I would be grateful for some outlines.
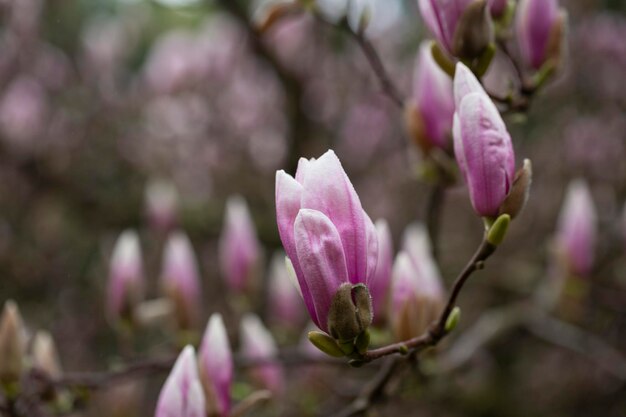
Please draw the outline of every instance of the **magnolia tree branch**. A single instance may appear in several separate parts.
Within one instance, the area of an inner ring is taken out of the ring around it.
[[[404,107],[404,98],[399,89],[395,84],[389,74],[381,58],[376,49],[371,42],[366,36],[363,30],[354,31],[344,18],[341,23],[337,24],[329,21],[315,11],[314,16],[319,22],[337,29],[341,29],[351,36],[356,42],[362,51],[379,82],[383,91],[394,104],[402,110]]]
[[[446,326],[451,313],[456,304],[456,300],[468,279],[475,271],[483,268],[485,262],[494,252],[496,247],[488,242],[485,238],[466,266],[461,272],[454,283],[447,302],[438,320],[432,324],[430,328],[423,334],[419,336],[405,341],[392,344],[379,348],[367,351],[364,355],[363,360],[369,362],[393,354],[406,354],[410,353],[414,354],[436,345],[447,335]]]

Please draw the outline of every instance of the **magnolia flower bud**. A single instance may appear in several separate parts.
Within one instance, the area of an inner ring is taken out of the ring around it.
[[[133,313],[133,309],[143,300],[144,286],[143,264],[138,234],[132,230],[127,230],[122,233],[116,242],[111,259],[108,285],[107,304],[107,309],[110,319],[117,320],[121,318],[128,319],[132,319]]]
[[[433,146],[445,149],[449,148],[454,110],[454,100],[451,79],[439,66],[435,61],[431,52],[431,43],[423,42],[420,47],[414,75],[413,96],[405,108],[405,118],[408,130],[411,136],[424,153],[428,153]]]
[[[268,295],[269,299],[269,314],[272,319],[272,321],[291,328],[300,328],[304,320],[304,310],[302,307],[302,300],[295,277],[292,277],[287,265],[284,252],[278,251],[273,254],[270,266]]]
[[[453,126],[453,132],[455,155],[462,174],[468,186],[471,201],[475,211],[483,217],[496,217],[512,188],[515,178],[515,156],[510,136],[498,110],[470,70],[461,63],[457,63],[454,83],[455,111]]]
[[[592,272],[597,232],[597,215],[591,194],[586,183],[579,179],[571,182],[567,189],[565,198],[558,221],[558,226],[556,238],[556,245],[570,273],[580,276],[587,276]]]
[[[210,318],[205,332],[202,341],[199,354],[199,359],[200,377],[203,385],[207,400],[207,408],[211,415],[228,416],[230,412],[231,400],[231,387],[233,379],[233,362],[230,344],[228,338],[227,332],[220,314],[215,313]]]
[[[154,180],[147,185],[145,193],[145,200],[146,212],[150,225],[156,230],[162,232],[167,232],[173,228],[178,222],[178,193],[174,185],[170,182],[162,180]]]
[[[247,314],[242,318],[240,330],[241,346],[241,350],[242,356],[249,360],[267,361],[268,363],[252,367],[250,372],[253,379],[260,385],[276,394],[282,393],[284,388],[284,377],[282,367],[276,363],[270,363],[278,356],[278,349],[275,341],[272,335],[257,316],[253,314]]]
[[[35,336],[32,345],[32,358],[33,366],[38,369],[47,373],[51,378],[58,378],[61,374],[61,367],[58,355],[54,341],[52,337],[48,332],[42,331],[38,331]]]
[[[155,417],[206,417],[206,413],[205,398],[198,374],[198,370],[195,353],[192,346],[187,346],[183,350],[178,358],[159,395]]]
[[[424,333],[431,323],[435,321],[443,308],[443,290],[438,277],[422,275],[406,252],[402,251],[398,254],[394,263],[391,293],[391,300],[389,316],[392,330],[396,340],[400,341],[416,337]]]
[[[367,284],[375,274],[378,257],[378,241],[375,227],[363,209],[356,193],[334,152],[330,150],[317,160],[300,159],[295,178],[279,170],[276,176],[276,204],[278,228],[284,248],[293,266],[305,304],[313,322],[323,331],[329,333],[329,313],[334,298],[342,284]]]
[[[221,271],[228,287],[235,292],[240,293],[253,290],[256,285],[256,279],[259,272],[261,257],[261,249],[258,241],[254,224],[252,220],[245,200],[239,196],[229,197],[226,206],[226,215],[219,243],[219,250]]]
[[[558,8],[558,0],[520,0],[516,11],[516,32],[522,58],[527,67],[539,70],[547,61],[552,60],[556,65],[559,61],[565,26],[566,14]]]
[[[393,267],[389,316],[393,333],[397,340],[404,340],[418,336],[427,330],[428,326],[436,319],[441,312],[444,302],[443,298],[444,294],[439,271],[433,257],[427,230],[423,224],[411,224],[405,231],[403,239],[403,251],[398,254]]]
[[[486,0],[418,0],[421,13],[426,24],[438,41],[450,54],[461,58],[472,59],[479,57],[493,40],[493,25],[487,8],[488,4]]]
[[[0,383],[10,383],[18,380],[22,372],[24,364],[25,342],[25,334],[24,327],[20,313],[17,304],[10,300],[6,301],[0,319]]]
[[[382,323],[385,319],[387,308],[393,260],[393,244],[390,230],[387,222],[383,219],[378,219],[375,224],[379,245],[377,266],[374,274],[368,285],[369,291],[372,299],[374,319],[376,323]]]
[[[191,243],[185,234],[179,231],[172,234],[166,243],[161,273],[162,288],[172,303],[179,328],[188,329],[197,323],[200,312],[200,297],[201,293],[199,268]]]

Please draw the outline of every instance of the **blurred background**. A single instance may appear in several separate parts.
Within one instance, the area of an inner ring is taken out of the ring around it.
[[[0,301],[16,299],[29,329],[47,329],[53,334],[65,372],[102,370],[121,360],[118,339],[105,314],[106,285],[114,242],[124,229],[137,229],[140,237],[150,298],[157,295],[163,243],[172,224],[188,233],[199,261],[202,281],[202,324],[212,311],[223,313],[235,347],[241,303],[229,295],[219,267],[218,250],[228,196],[239,195],[246,199],[268,267],[272,252],[281,246],[275,223],[274,180],[278,168],[293,174],[299,157],[317,157],[330,148],[335,149],[371,218],[388,220],[397,248],[404,228],[414,220],[425,220],[431,185],[420,176],[420,153],[407,138],[401,111],[386,97],[358,45],[348,34],[305,15],[282,20],[260,37],[250,27],[259,3],[230,0],[0,0]],[[395,383],[394,394],[371,415],[470,416],[626,416],[626,220],[621,220],[626,193],[626,4],[621,0],[561,0],[569,15],[567,57],[560,75],[536,96],[527,114],[505,115],[520,165],[523,157],[533,160],[534,180],[528,207],[512,227],[505,244],[462,293],[463,318],[459,338],[489,310],[499,317],[497,308],[535,298],[549,284],[553,237],[568,182],[582,176],[589,185],[598,215],[599,230],[593,272],[584,281],[584,291],[564,296],[553,315],[591,336],[593,341],[556,330],[513,328],[478,349],[461,364],[424,367],[417,377]],[[319,369],[288,367],[289,395],[250,415],[329,415],[350,400],[377,369],[376,365],[353,371],[334,366]],[[377,0],[367,33],[404,96],[410,96],[414,61],[425,32],[415,1]],[[465,187],[447,188],[440,210],[439,265],[448,286],[480,242],[483,225],[471,208]],[[139,379],[129,392],[102,392],[74,415],[151,416],[163,376]],[[152,328],[137,336],[134,357],[147,358],[171,350],[167,329]],[[177,201],[173,223],[162,225],[151,212],[160,191],[170,196]],[[275,324],[267,315],[267,274],[262,272],[260,290],[247,308],[262,315],[271,329]],[[276,333],[281,346],[297,345],[301,328],[291,334]],[[250,391],[243,373],[237,373],[236,399]],[[130,405],[114,412],[112,403],[101,398],[124,398]],[[440,351],[450,362],[456,340],[454,336]],[[333,20],[332,2],[325,2],[327,15]],[[498,330],[497,319],[485,326]]]

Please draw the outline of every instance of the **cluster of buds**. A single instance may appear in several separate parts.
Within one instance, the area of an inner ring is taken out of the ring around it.
[[[378,241],[376,228],[361,206],[360,200],[334,152],[328,151],[318,159],[300,159],[295,178],[279,170],[276,176],[276,205],[278,229],[285,250],[295,272],[300,290],[311,319],[322,332],[310,332],[311,342],[333,356],[358,355],[364,352],[369,344],[369,327],[373,319],[373,309],[368,285],[375,273],[378,259]]]
[[[181,231],[172,231],[165,244],[160,275],[161,279],[161,288],[166,298],[149,301],[144,301],[144,289],[146,285],[141,248],[138,235],[135,231],[127,230],[121,234],[115,245],[111,259],[107,299],[107,309],[109,317],[113,324],[124,323],[132,325],[149,323],[165,316],[173,316],[177,329],[186,330],[194,328],[198,321],[201,309],[200,299],[201,291],[201,281],[198,263],[189,238]]]
[[[171,372],[161,390],[156,407],[155,417],[204,417],[208,415],[219,417],[229,416],[231,402],[230,391],[232,382],[233,368],[232,355],[225,328],[221,316],[215,314],[210,319],[201,346],[198,360],[192,346],[186,346],[179,356]]]
[[[61,376],[62,371],[55,344],[51,335],[45,331],[37,331],[34,336],[30,337],[16,303],[10,300],[5,302],[0,319],[0,393],[9,398],[18,393],[21,388],[21,379],[23,374],[31,369],[35,369],[39,372],[45,373],[49,378],[57,378]],[[54,399],[53,391],[51,391],[50,399]]]

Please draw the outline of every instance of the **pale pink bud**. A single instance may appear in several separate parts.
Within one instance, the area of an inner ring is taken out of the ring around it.
[[[206,417],[206,413],[205,398],[200,380],[198,374],[198,368],[195,353],[192,346],[186,346],[179,356],[159,395],[155,417]]]
[[[284,385],[284,376],[282,367],[277,363],[270,363],[277,360],[278,350],[275,340],[269,330],[264,326],[259,317],[253,314],[247,314],[242,318],[240,330],[241,346],[241,350],[242,356],[249,360],[262,362],[266,361],[267,363],[255,365],[251,369],[251,376],[261,386],[277,394],[283,393]]]
[[[0,383],[14,382],[18,380],[22,372],[24,364],[24,357],[26,345],[26,338],[24,325],[17,304],[11,300],[5,302],[0,321]]]
[[[516,33],[522,58],[527,66],[538,70],[549,58],[558,58],[560,47],[564,21],[564,15],[559,11],[558,0],[520,0],[516,12]]]
[[[272,319],[278,324],[284,325],[293,328],[300,328],[304,318],[304,310],[302,304],[302,297],[299,292],[299,288],[294,274],[288,270],[287,260],[284,252],[278,250],[273,256],[271,261],[269,273],[269,286],[268,290],[269,304],[269,313]]]
[[[558,221],[558,227],[556,239],[557,245],[563,256],[571,273],[581,276],[586,276],[592,272],[597,233],[597,216],[591,193],[586,183],[579,179],[573,181],[569,184]]]
[[[278,228],[283,245],[296,273],[301,292],[310,316],[319,328],[328,332],[328,315],[332,300],[340,286],[345,283],[367,285],[374,275],[378,258],[378,241],[373,223],[362,207],[358,196],[334,152],[330,150],[318,159],[300,159],[295,178],[280,170],[276,176],[276,204]]]
[[[17,143],[33,140],[39,135],[43,133],[48,112],[48,107],[46,95],[44,89],[36,79],[23,76],[17,79],[7,86],[6,92],[0,100],[0,127],[5,136]]]
[[[394,263],[389,312],[389,317],[393,333],[396,340],[406,340],[421,335],[427,330],[429,325],[437,319],[443,307],[443,289],[440,282],[433,277],[423,276],[419,270],[415,267],[414,263],[406,252],[402,251],[398,254]]]
[[[57,378],[61,376],[61,367],[58,355],[54,341],[50,333],[43,331],[38,331],[35,336],[32,345],[32,358],[33,366],[38,369],[47,373],[50,377]]]
[[[233,379],[233,362],[231,349],[226,330],[223,320],[220,314],[215,313],[210,318],[203,337],[199,353],[199,359],[200,377],[206,394],[207,402],[207,407],[210,412],[212,408],[220,416],[228,416],[230,411],[231,403],[231,387]]]
[[[512,188],[515,177],[515,157],[511,138],[497,108],[487,95],[474,75],[463,63],[457,63],[454,84],[454,93],[456,109],[453,126],[454,149],[457,162],[468,187],[471,201],[475,211],[480,215],[486,217],[497,216],[500,208]]]
[[[430,42],[422,42],[415,67],[413,94],[406,116],[410,132],[416,142],[424,151],[428,151],[431,147],[437,147],[445,149],[449,148],[454,110],[453,86],[450,77],[441,69],[432,56]]]
[[[245,201],[241,196],[235,196],[229,198],[226,204],[226,214],[219,244],[220,265],[223,276],[229,288],[238,293],[253,290],[255,286],[261,260],[261,248],[256,234],[256,230]]]
[[[132,230],[126,230],[120,236],[115,245],[111,259],[108,285],[107,302],[107,311],[111,319],[129,318],[132,317],[132,311],[137,304],[142,301],[144,292],[144,284],[143,263],[140,245],[139,238],[136,232]]]
[[[385,219],[378,219],[375,224],[378,241],[378,258],[376,271],[369,283],[369,289],[372,300],[374,315],[374,320],[379,323],[383,322],[386,314],[387,309],[389,288],[391,283],[391,279],[393,259],[393,245],[391,233]]]
[[[177,231],[170,236],[165,246],[161,274],[162,288],[173,303],[178,324],[181,328],[186,329],[192,327],[197,321],[201,310],[200,303],[201,290],[198,263],[189,238],[183,232]]]
[[[156,230],[162,232],[166,232],[172,229],[178,223],[178,193],[175,186],[170,182],[162,180],[154,180],[149,183],[146,188],[145,197],[146,212],[150,225]]]

